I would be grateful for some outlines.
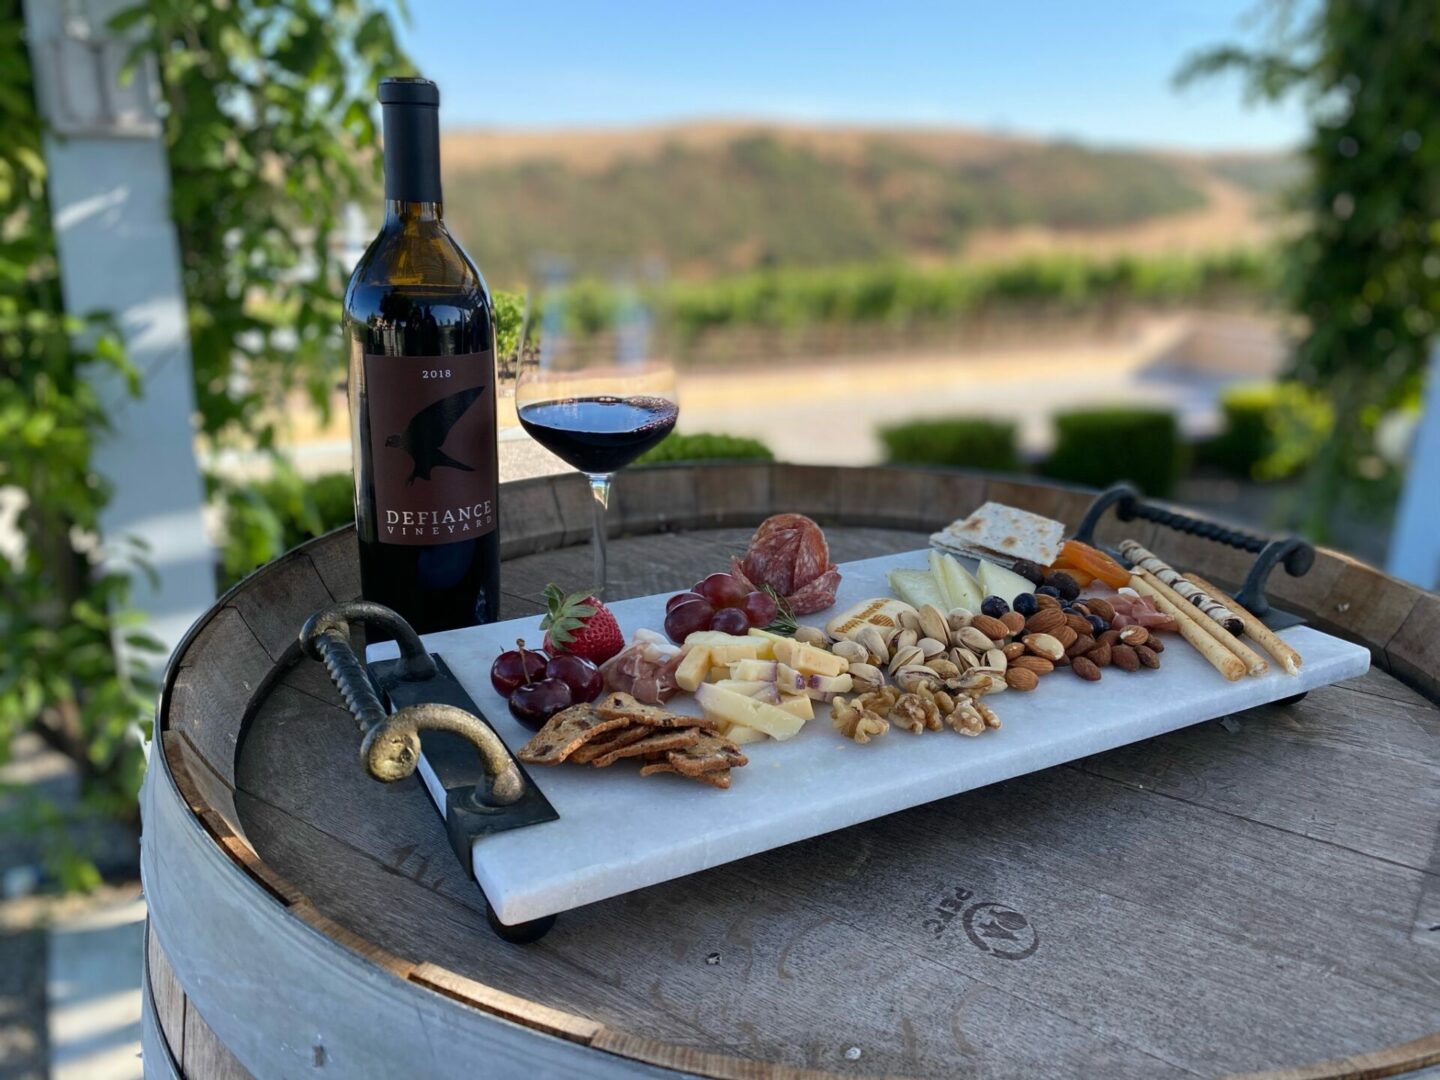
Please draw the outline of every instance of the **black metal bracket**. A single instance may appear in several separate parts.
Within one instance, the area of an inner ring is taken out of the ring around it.
[[[1307,573],[1314,564],[1314,548],[1307,542],[1294,536],[1275,539],[1269,539],[1145,502],[1137,490],[1127,484],[1117,484],[1098,495],[1086,512],[1075,534],[1076,539],[1093,546],[1095,529],[1107,511],[1113,508],[1120,521],[1142,520],[1227,545],[1256,555],[1241,589],[1232,595],[1236,602],[1275,628],[1300,622],[1296,617],[1272,609],[1265,591],[1269,577],[1276,565],[1282,565],[1291,577],[1300,577]]]
[[[468,875],[473,878],[472,844],[478,837],[557,819],[559,814],[484,719],[476,705],[441,658],[428,653],[413,628],[393,610],[372,602],[357,601],[329,607],[309,619],[299,635],[303,652],[323,662],[362,732],[361,759],[371,777],[389,783],[411,776],[419,765],[423,730],[425,764],[445,793],[438,803],[451,847]],[[377,662],[366,669],[349,642],[352,621],[379,626],[398,643],[400,658]],[[535,941],[554,924],[554,917],[510,927],[500,923],[487,899],[487,914],[495,932],[508,941]]]

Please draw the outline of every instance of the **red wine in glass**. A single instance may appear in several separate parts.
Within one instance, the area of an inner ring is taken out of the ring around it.
[[[676,404],[664,398],[647,396],[593,396],[545,401],[522,406],[518,414],[522,426],[535,440],[578,470],[593,475],[614,473],[663,440],[674,428],[678,414]]]

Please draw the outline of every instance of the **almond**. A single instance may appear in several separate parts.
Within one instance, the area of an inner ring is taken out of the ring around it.
[[[1070,613],[1065,616],[1065,624],[1075,631],[1078,634],[1089,634],[1093,632],[1093,628],[1089,622],[1081,614]]]
[[[1061,606],[1061,602],[1055,597],[1044,594],[1036,594],[1036,601],[1038,609],[1051,609],[1058,610]]]
[[[993,641],[1001,640],[1009,636],[1011,632],[1004,623],[997,619],[982,614],[975,616],[971,623],[971,628],[977,630]]]
[[[1037,675],[1045,675],[1054,671],[1054,663],[1042,656],[1031,654],[1025,654],[1011,661],[1010,669],[1025,669],[1033,672]]]
[[[1150,647],[1143,645],[1133,647],[1141,665],[1148,668],[1157,669],[1160,667],[1160,661],[1158,656]]]
[[[1069,657],[1062,654],[1061,656],[1053,661],[1055,667],[1057,668],[1070,666],[1071,661]]]
[[[1111,647],[1111,654],[1113,665],[1127,672],[1137,672],[1141,664],[1135,651],[1130,645],[1118,644]]]
[[[1100,644],[1114,645],[1119,643],[1119,632],[1112,629],[1107,629],[1098,636],[1097,641]]]
[[[1163,652],[1165,647],[1163,641],[1158,634],[1152,634],[1145,645],[1157,654]]]
[[[1083,655],[1090,660],[1099,668],[1104,668],[1110,665],[1112,660],[1112,647],[1108,644],[1097,644]]]
[[[1096,642],[1094,638],[1088,635],[1079,635],[1073,643],[1066,647],[1066,654],[1072,657],[1088,654],[1092,649],[1096,647]]]
[[[1039,679],[1036,673],[1025,668],[1014,668],[1006,671],[1005,676],[1006,683],[1011,689],[1019,691],[1030,691],[1036,689]]]
[[[1007,661],[1014,661],[1025,655],[1025,647],[1023,642],[1015,641],[1004,646],[1003,651],[1006,657]]]
[[[1064,645],[1054,636],[1043,633],[1031,633],[1023,640],[1028,651],[1053,662],[1057,661],[1064,656]]]
[[[1062,647],[1067,648],[1079,637],[1078,631],[1067,625],[1058,628],[1053,632],[1053,636],[1060,641]]]
[[[1026,625],[1026,618],[1018,612],[1009,611],[998,620],[1006,626],[1009,635],[1014,635],[1024,629]]]
[[[1041,633],[1048,634],[1065,625],[1065,615],[1058,608],[1040,608],[1025,621],[1025,629],[1031,633]]]
[[[1100,670],[1094,663],[1084,656],[1071,657],[1071,667],[1075,674],[1084,680],[1092,682],[1100,680],[1101,676]]]
[[[1141,625],[1131,625],[1123,628],[1119,633],[1119,640],[1123,643],[1133,647],[1146,645],[1151,637],[1147,628]]]
[[[1086,598],[1085,605],[1091,614],[1097,615],[1107,623],[1113,621],[1116,613],[1112,605],[1106,600],[1099,598]]]

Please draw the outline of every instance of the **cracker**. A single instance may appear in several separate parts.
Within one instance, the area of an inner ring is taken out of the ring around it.
[[[640,740],[653,733],[655,729],[640,725],[634,725],[629,727],[619,729],[604,736],[593,740],[580,747],[569,756],[568,761],[577,764],[588,764],[612,751],[629,745]]]
[[[694,745],[700,739],[700,732],[694,728],[656,731],[633,743],[613,750],[593,761],[594,768],[604,768],[624,757],[640,756],[684,749]]]
[[[690,746],[682,750],[671,751],[666,754],[667,761],[681,774],[692,777],[746,765],[749,759],[729,740],[705,732]]]
[[[731,785],[731,778],[730,771],[726,769],[687,776],[687,778],[700,781],[720,789],[728,789]],[[644,776],[667,773],[679,775],[687,775],[679,772],[671,763],[652,763],[642,767],[639,774]]]
[[[713,729],[718,728],[718,723],[705,718],[679,715],[654,706],[643,704],[631,695],[623,692],[613,692],[607,694],[596,703],[597,712],[605,718],[620,718],[629,723],[640,724],[654,728],[683,728],[687,727]]]
[[[592,704],[586,703],[570,707],[554,715],[515,755],[526,764],[545,765],[558,765],[583,745],[600,735],[628,726],[628,722],[622,718],[601,717]]]

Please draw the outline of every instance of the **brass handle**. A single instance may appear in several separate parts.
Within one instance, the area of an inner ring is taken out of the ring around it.
[[[418,764],[422,730],[448,731],[467,740],[477,749],[485,774],[474,795],[479,804],[506,807],[518,801],[524,793],[524,780],[504,744],[484,720],[458,707],[437,703],[408,706],[390,715],[350,643],[351,621],[380,625],[394,637],[401,649],[403,678],[423,681],[436,675],[437,667],[411,626],[392,609],[372,602],[359,601],[332,606],[311,617],[300,632],[300,643],[306,654],[323,663],[362,732],[361,762],[373,778],[389,784],[412,775]]]

